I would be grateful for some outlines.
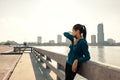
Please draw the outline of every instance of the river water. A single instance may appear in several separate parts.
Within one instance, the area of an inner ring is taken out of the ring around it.
[[[111,66],[115,66],[120,67],[120,61],[119,63],[120,59],[120,46],[89,46],[89,51],[91,56],[91,60],[97,62],[101,62],[107,64]],[[67,56],[67,55],[69,51],[69,47],[63,46],[40,46],[36,48],[39,48],[44,49],[50,51],[51,51],[62,54]]]

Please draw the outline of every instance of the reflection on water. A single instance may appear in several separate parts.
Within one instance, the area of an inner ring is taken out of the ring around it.
[[[120,68],[120,61],[119,63],[120,59],[120,52],[119,54],[120,50],[120,47],[118,46],[90,46],[89,48],[91,49],[89,49],[91,56],[91,60],[93,61],[105,63],[110,65],[119,66]]]
[[[104,55],[105,55],[104,52],[104,46],[98,46],[98,61],[103,62],[105,62]]]

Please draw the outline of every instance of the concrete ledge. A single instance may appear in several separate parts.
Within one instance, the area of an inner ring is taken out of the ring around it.
[[[79,69],[80,69],[79,72],[79,74],[85,77],[89,80],[120,80],[120,68],[118,67],[111,66],[103,63],[99,63],[91,61],[87,61],[89,62],[82,63]]]
[[[14,71],[9,80],[36,80],[33,68],[30,57],[30,54],[28,53],[23,53],[23,54],[20,60],[19,61],[19,62],[16,67]]]

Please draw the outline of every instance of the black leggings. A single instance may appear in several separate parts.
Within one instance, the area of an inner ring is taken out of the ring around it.
[[[66,63],[65,76],[65,80],[73,80],[77,72],[73,72],[72,69],[72,65],[71,65],[67,63]],[[78,67],[76,68],[78,69]],[[79,70],[77,70],[77,71],[78,71]]]

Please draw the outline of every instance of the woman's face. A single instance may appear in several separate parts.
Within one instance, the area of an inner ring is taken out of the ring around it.
[[[72,35],[75,36],[79,34],[80,32],[81,31],[77,30],[72,29]]]
[[[75,36],[76,36],[76,30],[72,29],[72,35]]]

